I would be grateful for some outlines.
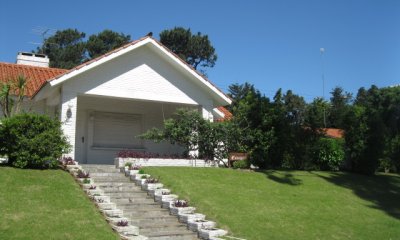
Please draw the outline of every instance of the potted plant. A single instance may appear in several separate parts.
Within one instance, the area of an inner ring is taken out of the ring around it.
[[[176,200],[170,207],[170,211],[171,215],[175,215],[176,216],[182,214],[195,213],[193,212],[197,209],[193,207],[189,207],[189,202],[186,200]]]
[[[158,188],[162,188],[163,186],[163,184],[159,182],[159,178],[156,178],[148,177],[141,186],[142,190],[152,190]]]

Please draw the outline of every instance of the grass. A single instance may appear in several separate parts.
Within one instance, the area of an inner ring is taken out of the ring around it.
[[[312,172],[298,171],[275,171],[253,172],[225,169],[203,168],[161,167],[147,167],[144,172],[160,178],[163,183],[181,197],[190,201],[190,205],[197,206],[197,212],[206,214],[208,219],[216,220],[222,228],[229,230],[231,235],[251,240],[260,239],[384,239],[400,239],[400,177],[396,175],[365,176],[347,173]]]
[[[68,173],[60,170],[24,170],[7,167],[0,167],[0,239],[97,239],[120,239],[112,230],[95,207],[90,201]]]

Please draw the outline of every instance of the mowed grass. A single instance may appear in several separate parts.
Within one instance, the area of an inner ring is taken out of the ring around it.
[[[396,175],[365,176],[347,173],[312,172],[300,171],[276,171],[254,172],[226,169],[204,168],[158,167],[147,167],[144,172],[160,178],[163,183],[181,197],[190,201],[190,205],[197,207],[197,212],[206,214],[208,219],[215,220],[221,225],[218,226],[230,231],[230,235],[251,240],[260,239],[377,239],[400,239],[400,177]]]
[[[120,239],[112,230],[95,207],[85,195],[78,185],[68,173],[60,170],[24,170],[7,167],[0,167],[0,239],[79,239]]]

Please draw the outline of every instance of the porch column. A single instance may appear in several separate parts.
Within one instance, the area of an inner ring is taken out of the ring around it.
[[[69,142],[71,146],[71,151],[67,154],[66,155],[75,159],[76,159],[75,152],[75,139],[76,127],[77,105],[77,93],[73,92],[62,91],[61,96],[60,122],[61,121],[62,123],[62,129]]]

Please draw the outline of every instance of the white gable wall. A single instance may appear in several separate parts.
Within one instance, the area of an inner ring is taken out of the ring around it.
[[[189,79],[181,73],[172,65],[162,59],[147,46],[142,47],[110,61],[77,76],[64,83],[63,89],[67,91],[72,91],[81,94],[116,97],[121,98],[147,100],[208,106],[206,105],[212,105],[212,99],[193,81]]]

